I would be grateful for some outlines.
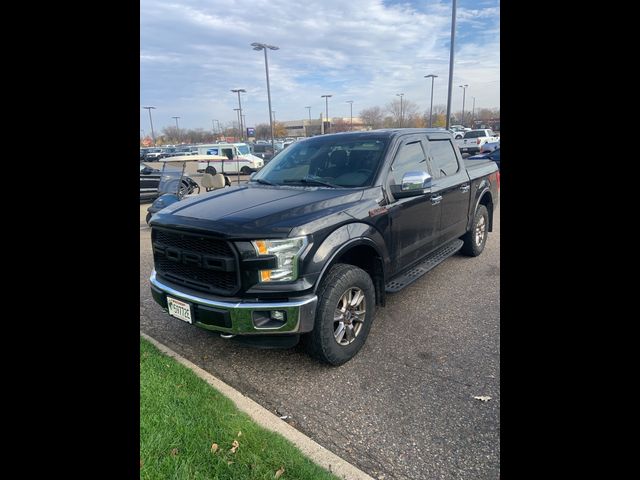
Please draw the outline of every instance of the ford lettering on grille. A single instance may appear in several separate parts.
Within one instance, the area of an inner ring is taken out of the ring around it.
[[[230,258],[226,258],[200,254],[195,252],[186,251],[175,247],[166,246],[160,243],[153,243],[154,254],[162,255],[169,260],[186,265],[196,266],[204,269],[228,272],[234,271],[234,260]]]

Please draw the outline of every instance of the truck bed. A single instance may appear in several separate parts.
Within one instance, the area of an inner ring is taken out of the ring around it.
[[[488,175],[499,170],[496,164],[493,160],[465,160],[464,162],[471,181],[483,176]]]

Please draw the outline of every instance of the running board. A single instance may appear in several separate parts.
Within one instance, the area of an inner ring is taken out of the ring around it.
[[[461,249],[464,243],[462,240],[458,239],[449,243],[432,253],[424,260],[420,263],[403,274],[393,279],[386,284],[385,289],[386,293],[394,293],[399,291],[415,281],[449,257],[453,255]]]

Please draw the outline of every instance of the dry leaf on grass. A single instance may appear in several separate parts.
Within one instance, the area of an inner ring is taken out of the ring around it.
[[[171,450],[171,456],[177,456],[178,454],[178,450],[179,449],[175,448]]]
[[[227,463],[229,465],[233,464],[234,462],[229,460]]]
[[[242,434],[242,433],[240,430],[237,435],[239,438]]]
[[[277,479],[283,474],[285,470],[284,466],[281,466],[280,469],[277,470],[275,474],[275,479]]]
[[[489,401],[492,397],[488,396],[475,396],[472,398],[485,402]]]
[[[215,454],[219,447],[217,443],[213,443],[211,446],[211,452]]]
[[[237,440],[234,440],[232,444],[232,448],[230,450],[231,453],[235,454],[236,450],[239,448],[239,444]]]

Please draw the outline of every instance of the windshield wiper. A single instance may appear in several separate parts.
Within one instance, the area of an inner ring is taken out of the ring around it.
[[[329,187],[334,188],[341,188],[340,186],[332,183],[326,182],[317,178],[307,176],[298,180],[292,179],[285,179],[284,182],[287,183],[298,183],[296,182],[304,183],[320,185]]]
[[[277,185],[273,183],[267,180],[266,180],[259,178],[257,179],[252,179],[252,181],[263,184],[268,185],[274,186]]]

